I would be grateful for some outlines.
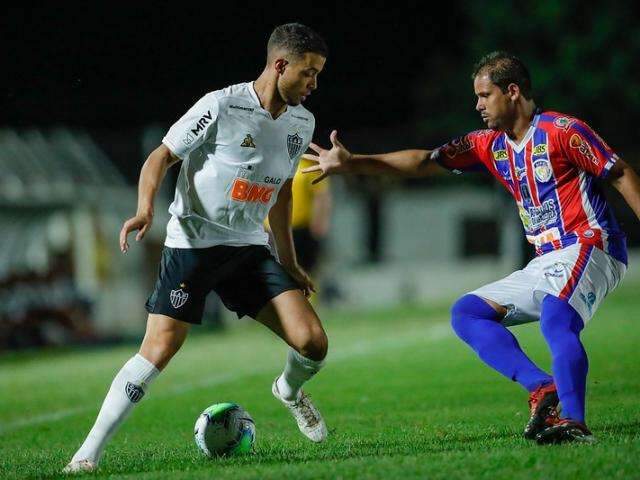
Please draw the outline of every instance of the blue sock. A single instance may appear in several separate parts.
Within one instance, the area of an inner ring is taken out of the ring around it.
[[[584,423],[585,409],[586,380],[588,369],[588,358],[579,337],[580,332],[584,326],[582,319],[573,307],[568,302],[547,294],[542,303],[541,322],[541,330],[549,346],[552,356],[552,369],[560,401],[562,405],[562,416]]]
[[[517,382],[530,392],[542,385],[553,382],[553,378],[548,374],[537,367],[524,353],[512,333],[500,323],[498,313],[488,304],[478,296],[467,294],[459,299],[452,307],[452,326],[457,335],[472,348],[485,363],[506,377]]]

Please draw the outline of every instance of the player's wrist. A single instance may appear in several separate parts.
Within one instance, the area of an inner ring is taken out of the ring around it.
[[[153,208],[147,207],[138,208],[138,209],[135,216],[151,220],[152,218],[153,220],[154,213]]]

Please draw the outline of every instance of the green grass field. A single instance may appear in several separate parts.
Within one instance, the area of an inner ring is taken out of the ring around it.
[[[640,378],[638,313],[640,309],[639,284],[626,284],[608,298],[583,336],[591,364],[588,386],[588,421],[599,441],[596,445],[538,446],[520,437],[527,415],[526,392],[484,366],[449,330],[447,304],[369,312],[344,312],[324,316],[330,340],[330,354],[327,366],[307,387],[323,413],[331,432],[328,441],[317,446],[302,438],[288,412],[270,395],[271,382],[282,368],[286,347],[258,324],[242,325],[219,334],[193,335],[109,445],[96,476],[115,478],[257,478],[403,478],[487,478],[640,478],[637,462],[640,457]],[[112,348],[0,356],[0,478],[56,478],[89,429],[114,374],[133,353],[134,345]],[[212,460],[201,457],[194,444],[192,432],[196,417],[208,404],[233,400],[249,410],[257,424],[256,453],[245,457]],[[549,365],[548,353],[535,324],[514,329],[526,350],[547,369]]]

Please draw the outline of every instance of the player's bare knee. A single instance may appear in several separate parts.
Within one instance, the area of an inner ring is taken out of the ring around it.
[[[317,361],[321,361],[326,357],[328,349],[328,339],[324,330],[320,327],[313,327],[308,329],[300,343],[298,350],[301,355],[307,358]]]
[[[146,336],[140,349],[140,354],[152,363],[159,369],[161,369],[165,367],[180,348],[184,341],[184,337],[180,335],[164,334],[158,334],[151,337],[147,337]]]

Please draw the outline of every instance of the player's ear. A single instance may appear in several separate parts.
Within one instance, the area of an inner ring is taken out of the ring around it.
[[[283,58],[279,58],[275,61],[274,65],[277,72],[281,75],[283,74],[288,63],[289,62],[285,59]]]
[[[510,83],[507,88],[507,92],[509,95],[512,101],[517,101],[520,96],[520,89],[518,85],[514,83]]]

